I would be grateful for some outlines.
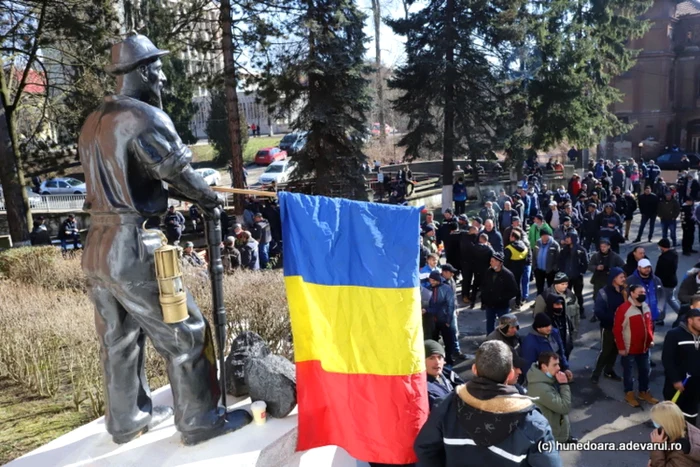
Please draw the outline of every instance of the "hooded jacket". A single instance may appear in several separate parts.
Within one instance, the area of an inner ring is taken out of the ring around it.
[[[630,298],[618,308],[615,314],[613,332],[618,350],[623,351],[627,351],[629,355],[638,355],[646,353],[649,349],[653,339],[652,317],[648,306],[645,302],[638,306],[634,305]]]
[[[681,451],[675,450],[654,450],[650,451],[650,467],[697,467],[700,463],[700,429],[686,422],[687,437],[676,441],[680,442],[683,447]]]
[[[501,328],[498,327],[486,337],[486,341],[498,340],[508,345],[513,353],[513,363],[515,367],[520,368],[523,373],[526,373],[529,368],[526,361],[522,358],[521,351],[521,341],[520,337],[517,333],[513,336],[508,336],[504,334]]]
[[[686,391],[691,390],[700,391],[700,336],[696,336],[688,330],[686,322],[682,322],[679,326],[668,331],[665,337],[663,345],[662,359],[665,375],[665,386],[664,390],[672,389],[673,383],[683,381],[688,373],[692,375],[686,386]]]
[[[544,220],[541,227],[534,223],[530,227],[528,233],[528,237],[529,243],[533,249],[537,242],[540,238],[540,231],[542,230],[547,231],[550,235],[553,235],[553,231],[551,227],[547,224]]]
[[[544,442],[555,442],[548,422],[529,397],[518,394],[514,387],[492,383],[503,394],[495,395],[481,390],[483,378],[476,377],[467,384],[458,386],[456,391],[447,396],[431,413],[427,421],[420,431],[413,446],[418,458],[417,467],[464,467],[505,466],[558,467],[562,465],[558,452],[540,452],[537,446]]]
[[[594,307],[594,313],[600,323],[600,328],[612,330],[614,325],[615,315],[616,311],[625,301],[625,294],[617,290],[613,284],[614,278],[625,272],[619,267],[615,267],[610,270],[608,277],[608,285],[602,288],[595,298]]]
[[[549,423],[555,440],[564,443],[570,438],[570,428],[569,413],[571,409],[571,392],[569,384],[561,384],[557,382],[553,376],[549,377],[538,367],[538,363],[534,362],[527,373],[528,389],[528,396],[535,398],[535,403]]]
[[[555,328],[559,331],[559,335],[564,346],[565,355],[569,355],[573,348],[573,343],[575,335],[575,328],[571,319],[568,315],[565,303],[565,299],[555,294],[551,294],[546,298],[547,307],[545,312],[551,320],[553,328]],[[557,313],[554,307],[554,303],[561,303],[562,307],[561,312]]]
[[[523,340],[522,345],[522,355],[526,362],[528,367],[538,360],[537,359],[540,353],[546,351],[552,351],[558,354],[560,359],[560,366],[562,371],[569,369],[568,361],[565,355],[564,345],[558,331],[553,325],[550,336],[545,336],[539,333],[534,329],[530,330]]]
[[[624,197],[626,201],[625,214],[625,220],[632,220],[635,212],[638,207],[637,202],[632,195],[625,195]]]

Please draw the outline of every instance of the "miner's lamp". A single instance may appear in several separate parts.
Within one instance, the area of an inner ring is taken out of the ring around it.
[[[171,245],[164,245],[155,250],[155,257],[156,275],[159,287],[159,298],[163,313],[164,322],[170,324],[182,322],[188,318],[187,298],[184,286],[179,254],[179,248]]]

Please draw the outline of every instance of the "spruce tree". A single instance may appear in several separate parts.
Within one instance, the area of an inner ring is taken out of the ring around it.
[[[229,118],[226,105],[226,96],[222,85],[218,85],[210,90],[210,95],[211,103],[210,114],[206,129],[207,136],[215,151],[215,163],[220,166],[226,165],[230,163],[232,150],[230,136],[228,129],[229,122]],[[242,151],[249,140],[247,124],[244,113],[239,110],[241,130],[240,132],[241,138],[240,142]]]
[[[628,40],[642,36],[648,29],[648,23],[639,17],[652,5],[651,0],[601,0],[596,2],[560,0],[548,0],[531,9],[527,15],[528,37],[524,47],[527,51],[521,60],[523,98],[526,103],[526,121],[529,128],[531,146],[536,149],[545,149],[564,140],[582,147],[588,147],[598,142],[604,137],[623,133],[629,128],[611,112],[612,104],[621,101],[623,95],[611,85],[613,78],[624,73],[634,65],[638,51],[627,48]]]
[[[521,0],[431,0],[421,10],[408,14],[406,18],[388,21],[394,32],[407,38],[406,47],[407,61],[396,72],[388,85],[404,94],[393,103],[396,110],[409,117],[409,130],[398,143],[406,148],[406,159],[410,160],[432,153],[440,153],[443,158],[443,181],[445,186],[452,185],[453,157],[468,155],[474,159],[485,155],[501,144],[505,136],[503,130],[511,112],[509,105],[513,91],[501,64],[523,34],[523,26],[516,16],[522,4]]]
[[[303,13],[295,17],[291,24],[293,34],[305,38],[299,49],[291,49],[278,57],[283,74],[274,82],[282,97],[279,102],[280,108],[288,111],[296,105],[302,105],[292,125],[293,129],[308,132],[306,145],[294,158],[296,167],[292,175],[294,179],[315,178],[315,192],[321,195],[363,200],[367,199],[363,169],[368,157],[362,152],[362,135],[367,133],[366,115],[371,105],[366,76],[371,72],[364,60],[367,38],[363,30],[366,15],[360,11],[354,0],[300,0],[296,5]]]

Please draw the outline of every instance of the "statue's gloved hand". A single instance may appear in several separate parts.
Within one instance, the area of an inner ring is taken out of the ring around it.
[[[214,193],[214,197],[203,200],[198,203],[208,218],[218,218],[221,210],[223,210],[224,203],[225,201],[222,194],[218,193]],[[215,209],[219,208],[219,213],[215,213]]]

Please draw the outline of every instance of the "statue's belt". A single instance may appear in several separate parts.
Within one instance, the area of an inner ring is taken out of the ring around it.
[[[137,213],[91,213],[90,217],[91,225],[118,225],[122,224],[127,225],[142,225],[146,219],[145,217]]]

